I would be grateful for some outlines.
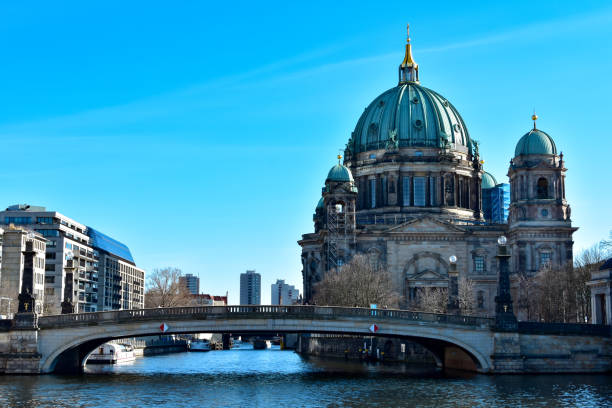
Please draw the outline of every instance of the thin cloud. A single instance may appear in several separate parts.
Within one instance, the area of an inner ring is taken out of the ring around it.
[[[0,137],[41,137],[41,127],[44,134],[62,133],[67,127],[76,130],[83,128],[104,128],[110,123],[115,125],[120,124],[138,123],[143,120],[169,116],[177,112],[182,112],[191,106],[200,110],[210,106],[212,101],[206,102],[207,93],[244,83],[248,78],[249,87],[300,79],[355,65],[372,63],[396,57],[401,51],[391,52],[370,56],[366,56],[299,68],[319,59],[336,53],[351,43],[338,44],[304,53],[237,74],[217,78],[182,89],[129,103],[24,123],[8,124],[0,127]],[[438,53],[457,49],[478,47],[515,40],[524,40],[564,34],[601,26],[609,26],[612,22],[612,10],[603,10],[595,13],[550,21],[531,24],[499,33],[495,33],[472,39],[429,47],[419,48],[418,53]],[[288,68],[289,72],[277,73]],[[298,68],[291,71],[292,67]]]

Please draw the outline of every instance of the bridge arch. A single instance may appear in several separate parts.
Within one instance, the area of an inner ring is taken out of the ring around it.
[[[444,358],[444,351],[450,347],[455,347],[466,353],[473,361],[478,372],[488,372],[492,369],[490,360],[492,340],[488,319],[441,315],[392,310],[380,310],[308,306],[230,306],[163,309],[145,309],[134,311],[103,312],[74,315],[51,316],[40,318],[41,329],[39,339],[41,355],[41,372],[72,372],[82,369],[85,357],[98,346],[110,340],[160,334],[160,323],[166,323],[169,328],[165,334],[213,333],[292,333],[337,334],[404,338],[421,344],[439,358]],[[369,329],[374,322],[380,329],[372,334]]]

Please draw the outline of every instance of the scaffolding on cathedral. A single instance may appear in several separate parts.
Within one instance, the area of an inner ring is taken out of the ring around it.
[[[327,228],[328,232],[327,249],[328,270],[334,269],[342,266],[344,262],[344,258],[340,253],[339,247],[346,247],[349,241],[351,235],[349,231],[347,219],[351,216],[343,204],[329,204],[327,208]]]

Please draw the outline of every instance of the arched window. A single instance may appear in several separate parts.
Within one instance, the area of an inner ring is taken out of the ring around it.
[[[537,184],[537,198],[540,199],[544,199],[549,198],[548,195],[548,182],[546,178],[542,177],[538,179]]]

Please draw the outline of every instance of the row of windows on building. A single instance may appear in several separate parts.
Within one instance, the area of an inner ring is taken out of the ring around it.
[[[558,197],[565,198],[564,178],[562,177],[560,180],[554,179],[552,183],[552,189],[549,180],[545,177],[539,177],[532,187],[534,187],[533,192],[536,194],[534,198],[541,199],[548,199]],[[512,192],[513,190],[512,200],[521,200],[531,198],[528,191],[529,179],[526,175],[522,175],[515,178],[512,182]]]
[[[442,177],[434,176],[402,176],[398,186],[394,176],[382,176],[375,178],[361,178],[358,182],[359,191],[358,209],[383,207],[389,205],[389,194],[398,194],[396,201],[392,204],[407,207],[418,207],[437,206],[441,204],[466,208],[472,208],[471,189],[472,178],[449,174]],[[443,180],[444,191],[441,191],[441,180]]]
[[[416,177],[402,177],[402,206],[412,206],[423,207],[427,205],[434,205],[435,201],[436,181],[436,177]],[[395,193],[395,182],[392,178],[389,184],[387,177],[380,178],[380,186],[382,194],[379,195],[377,189],[378,179],[369,179],[368,184],[369,208],[374,208],[387,205],[388,199],[386,192],[391,193]],[[429,200],[427,200],[427,184],[429,184]],[[380,197],[380,203],[378,200]]]

